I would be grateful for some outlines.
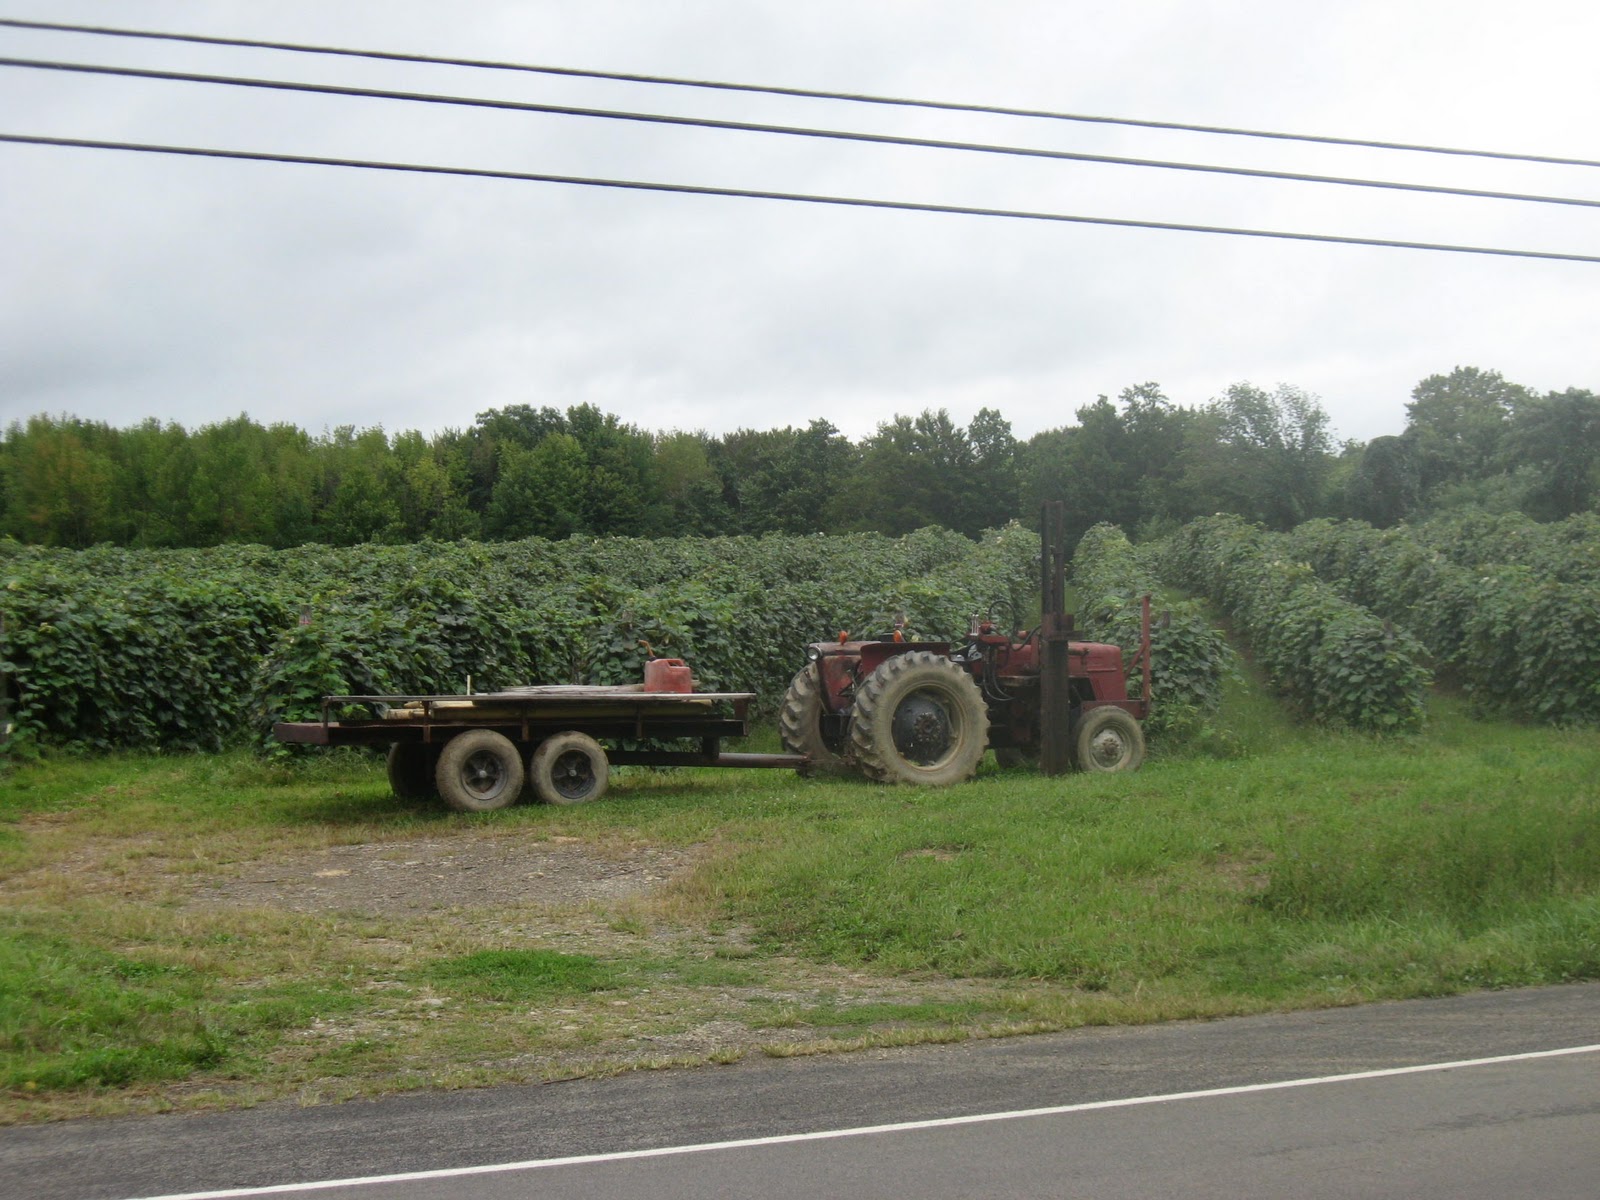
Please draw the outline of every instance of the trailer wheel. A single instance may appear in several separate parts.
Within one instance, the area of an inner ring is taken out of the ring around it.
[[[530,757],[529,769],[530,781],[537,797],[543,802],[559,805],[573,805],[598,799],[607,790],[609,779],[609,762],[603,748],[591,737],[580,732],[566,732],[552,736],[540,744]]]
[[[440,752],[435,774],[439,793],[451,808],[467,812],[485,812],[503,808],[515,802],[524,784],[524,771],[520,753],[511,741],[493,730],[477,729],[454,736]]]
[[[391,744],[386,759],[388,781],[394,795],[401,800],[426,800],[437,798],[434,756],[430,747],[416,742],[397,742]]]
[[[847,765],[844,758],[845,740],[827,737],[823,729],[824,708],[822,687],[817,666],[809,662],[794,677],[789,687],[779,714],[779,728],[783,746],[789,753],[804,755],[810,760],[809,768],[833,771],[843,770]]]
[[[1081,720],[1075,736],[1075,757],[1080,770],[1095,772],[1135,771],[1145,758],[1145,739],[1139,722],[1125,710],[1113,706],[1091,709]]]
[[[982,695],[970,674],[948,659],[926,651],[911,651],[891,657],[881,664],[858,689],[851,729],[851,751],[865,774],[877,781],[943,786],[972,778],[987,747],[988,715]]]

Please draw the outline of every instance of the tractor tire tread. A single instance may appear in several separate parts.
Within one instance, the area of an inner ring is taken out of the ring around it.
[[[842,771],[849,765],[844,757],[828,746],[822,735],[819,723],[823,710],[823,689],[815,663],[808,663],[793,677],[779,712],[779,728],[782,744],[787,752],[806,756],[809,760],[808,771]]]
[[[864,775],[877,782],[945,786],[972,778],[986,749],[989,721],[986,703],[971,675],[949,659],[928,651],[910,651],[887,658],[858,688],[851,726],[851,757]],[[932,767],[921,767],[907,762],[894,745],[890,727],[897,704],[922,686],[939,689],[956,710],[958,747],[944,760]]]

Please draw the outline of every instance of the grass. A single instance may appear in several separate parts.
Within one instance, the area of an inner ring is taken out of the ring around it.
[[[559,996],[613,990],[619,985],[616,971],[591,956],[566,954],[547,950],[485,950],[428,964],[421,974],[430,982],[447,987],[454,985],[461,993],[505,1001],[547,1000]]]
[[[1240,762],[1157,764],[1135,779],[1075,779],[1051,785],[1026,777],[996,777],[947,794],[898,796],[893,820],[866,809],[844,814],[722,869],[718,888],[767,941],[833,961],[890,969],[1057,983],[1119,994],[1159,986],[1198,997],[1298,1003],[1332,983],[1357,995],[1419,994],[1468,982],[1530,982],[1600,974],[1600,816],[1593,779],[1600,778],[1594,747],[1557,748],[1557,738],[1528,731],[1513,766],[1485,762],[1479,752],[1341,743]],[[1555,920],[1573,939],[1503,935]],[[1316,965],[1342,946],[1336,974]],[[1450,953],[1440,953],[1440,930],[1449,931]],[[1374,922],[1385,935],[1373,946]]]
[[[533,806],[471,817],[393,799],[376,760],[349,753],[288,767],[246,757],[52,757],[0,776],[0,1122],[296,1097],[308,1102],[391,1090],[599,1073],[620,1068],[737,1061],[748,1050],[780,1055],[1402,997],[1600,977],[1600,734],[1483,721],[1440,696],[1427,734],[1393,743],[1296,727],[1247,677],[1228,696],[1221,739],[1231,758],[1158,753],[1136,776],[1051,778],[989,767],[971,784],[935,792],[742,771],[621,772],[611,799],[575,810]],[[258,863],[343,845],[478,838],[491,836],[576,845],[598,855],[644,845],[692,850],[694,865],[651,898],[542,908],[518,893],[497,904],[436,911],[301,912],[194,904],[195,890]]]

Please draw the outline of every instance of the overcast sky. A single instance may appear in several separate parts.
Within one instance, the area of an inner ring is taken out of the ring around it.
[[[856,439],[892,416],[943,407],[964,424],[982,405],[1000,409],[1020,437],[1069,423],[1096,395],[1155,380],[1176,403],[1200,405],[1234,382],[1291,383],[1320,397],[1340,439],[1400,432],[1410,388],[1427,375],[1470,364],[1538,389],[1600,388],[1600,265],[500,181],[0,144],[0,421],[48,411],[129,425],[150,416],[195,427],[239,414],[318,431],[342,424],[437,432],[495,406],[594,404],[648,430],[766,428],[825,418]],[[1591,0],[1212,0],[891,0],[473,0],[276,0],[272,3],[0,0],[3,16],[1404,142],[1600,159],[1600,7]],[[1600,255],[1600,209],[1422,195],[1147,169],[59,73],[0,66],[0,131],[1026,210]],[[0,56],[274,78],[1600,199],[1600,169],[1538,165],[98,37],[0,29]]]

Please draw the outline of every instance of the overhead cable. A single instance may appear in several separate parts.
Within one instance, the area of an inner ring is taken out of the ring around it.
[[[1600,161],[1580,158],[1253,129],[936,100],[903,98],[769,85],[738,83],[632,73],[312,45],[287,42],[0,18],[0,26],[37,30],[346,57],[395,62],[517,72],[630,83],[774,95],[797,98],[948,111],[1319,144],[1584,167],[1600,167]]]
[[[1265,230],[928,203],[564,175],[339,158],[16,134],[0,132],[0,142],[239,160],[561,184],[625,190],[771,200],[878,209],[1254,237],[1300,241],[1590,263],[1600,263],[1600,255],[1447,244],[1323,234]]]
[[[0,57],[0,66],[370,99],[401,101],[555,115],[931,149],[1170,170],[1485,199],[1600,208],[1600,199],[1554,196],[1219,165],[1094,154],[1069,151],[691,117],[486,98],[396,91],[361,87],[116,66]]]

